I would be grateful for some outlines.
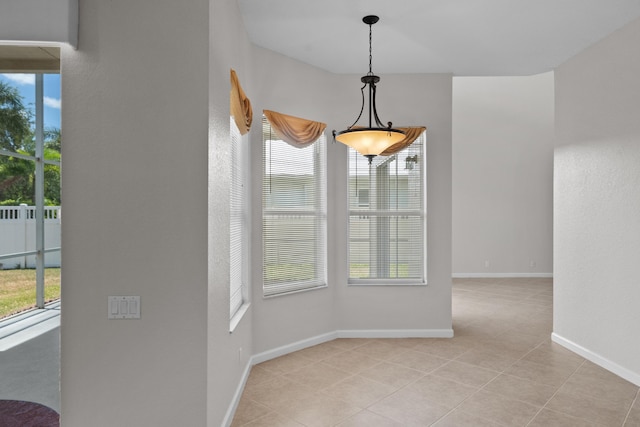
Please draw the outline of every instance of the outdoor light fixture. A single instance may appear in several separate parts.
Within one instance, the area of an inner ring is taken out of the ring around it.
[[[414,165],[418,163],[418,156],[417,154],[413,156],[407,156],[405,160],[405,169],[408,170],[413,170],[414,166]]]
[[[376,98],[376,83],[380,82],[380,77],[372,74],[372,25],[379,21],[379,16],[370,15],[363,18],[363,22],[369,26],[369,72],[361,78],[361,82],[365,84],[361,87],[362,99],[362,104],[360,113],[354,123],[345,130],[339,132],[333,131],[334,139],[354,149],[369,159],[370,165],[374,156],[379,155],[388,148],[401,141],[405,138],[405,131],[392,128],[392,122],[387,122],[386,128],[379,118],[376,107],[375,96]],[[368,106],[369,110],[369,116],[368,127],[355,126],[360,119],[364,110],[365,102],[364,88],[368,86],[369,98]],[[374,122],[377,127],[373,127]]]

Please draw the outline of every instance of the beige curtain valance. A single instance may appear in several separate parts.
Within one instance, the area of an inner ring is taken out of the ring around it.
[[[326,128],[326,124],[292,116],[268,110],[263,110],[265,116],[280,139],[295,147],[302,148],[311,144],[317,140],[322,134]]]
[[[230,112],[242,136],[248,132],[252,123],[253,114],[250,100],[246,96],[239,82],[236,72],[231,68],[230,75],[231,84],[230,97]]]
[[[387,156],[392,155],[407,147],[413,143],[427,128],[423,126],[421,127],[400,127],[396,129],[404,131],[406,135],[404,139],[390,147],[380,154],[383,156]]]

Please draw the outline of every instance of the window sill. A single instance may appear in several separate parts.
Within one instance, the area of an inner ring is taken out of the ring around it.
[[[328,286],[326,283],[321,285],[306,288],[298,289],[267,295],[263,295],[263,299],[269,299],[277,297],[296,294],[328,288]]]
[[[248,310],[251,304],[249,303],[244,303],[237,311],[233,316],[230,321],[229,333],[233,333],[240,322],[244,316],[244,315]]]
[[[352,279],[347,282],[347,286],[371,286],[404,287],[408,286],[411,287],[418,287],[427,286],[427,283],[425,282],[410,280],[403,280],[391,281],[383,279],[372,280],[370,279]]]

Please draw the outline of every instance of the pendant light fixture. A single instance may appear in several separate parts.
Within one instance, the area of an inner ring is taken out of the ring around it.
[[[405,138],[405,131],[392,128],[392,122],[387,122],[387,126],[384,126],[378,115],[376,107],[376,84],[380,81],[380,77],[373,74],[372,69],[372,25],[378,22],[379,17],[374,15],[370,15],[363,18],[363,22],[369,26],[369,72],[361,78],[361,82],[364,84],[361,89],[362,97],[362,104],[360,113],[353,124],[345,130],[338,132],[334,130],[333,133],[334,139],[354,149],[364,156],[368,158],[370,164],[375,156],[379,155],[391,146],[401,141]],[[364,90],[368,86],[368,109],[369,116],[368,127],[356,126],[362,115],[365,105],[365,95]]]

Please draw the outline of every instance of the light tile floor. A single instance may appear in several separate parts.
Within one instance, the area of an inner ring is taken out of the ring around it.
[[[451,339],[338,339],[253,366],[232,426],[364,426],[368,427],[417,426],[458,427],[511,426],[545,427],[558,426],[640,426],[640,400],[638,387],[550,341],[552,326],[552,279],[455,279],[453,287],[453,312],[455,337]]]

